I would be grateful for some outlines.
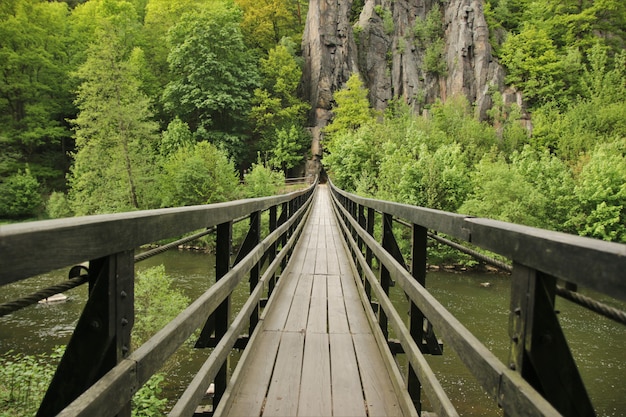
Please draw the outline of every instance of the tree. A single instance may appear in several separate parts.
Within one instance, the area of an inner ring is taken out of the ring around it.
[[[43,203],[40,192],[40,184],[32,174],[28,166],[23,172],[19,171],[6,179],[4,182],[0,182],[0,217],[11,218],[21,218],[35,215],[36,211],[40,208]]]
[[[245,0],[236,0],[236,3],[241,7],[244,12],[243,18],[241,24],[241,28],[247,43],[265,52],[270,50],[285,37],[292,37],[297,41],[303,30],[304,24],[303,18],[306,14],[307,3],[301,0],[263,0],[259,1]]]
[[[244,176],[245,188],[245,196],[249,198],[268,196],[276,195],[285,184],[285,177],[282,173],[271,170],[270,168],[266,166],[258,159],[257,163],[252,165],[251,170]]]
[[[297,89],[302,75],[302,71],[293,52],[293,46],[284,38],[281,44],[270,50],[268,57],[260,60],[261,87],[255,90],[253,101],[254,106],[251,111],[250,115],[255,124],[255,130],[265,139],[262,148],[266,150],[272,147],[267,138],[278,129],[287,128],[292,125],[300,126],[304,124],[307,111],[310,109],[310,105],[298,98]]]
[[[531,105],[541,104],[562,98],[566,93],[567,86],[563,82],[566,69],[562,64],[556,47],[546,31],[528,24],[518,35],[509,35],[501,50],[501,62],[507,67],[508,73],[506,81],[523,91],[525,96]]]
[[[258,85],[258,72],[253,54],[245,47],[239,26],[241,12],[231,4],[221,2],[197,13],[188,13],[183,16],[178,24],[172,28],[168,39],[171,49],[168,59],[173,79],[167,86],[163,94],[164,108],[188,124],[191,130],[201,139],[209,139],[226,149],[238,162],[243,158],[243,141],[247,128],[247,120],[252,92]]]
[[[352,131],[375,121],[374,113],[370,106],[368,98],[368,90],[364,88],[361,80],[359,74],[353,73],[348,80],[345,87],[339,91],[335,92],[333,97],[336,104],[333,109],[333,120],[325,127],[324,132],[328,139],[325,145],[326,149],[332,153],[333,141],[334,135],[343,133],[348,131]]]
[[[599,145],[591,152],[578,177],[574,189],[575,202],[567,224],[572,227],[581,235],[593,237],[601,239],[626,243],[626,136],[612,144]]]
[[[205,204],[220,202],[231,200],[238,196],[239,178],[234,166],[226,154],[215,146],[207,142],[201,142],[191,146],[183,146],[170,155],[165,161],[163,167],[163,174],[160,182],[162,190],[162,206],[183,206]]]
[[[104,0],[100,3],[97,38],[89,48],[87,60],[76,74],[83,81],[78,90],[76,102],[80,112],[73,122],[76,133],[76,151],[69,179],[71,206],[77,215],[153,207],[152,195],[147,191],[152,180],[153,158],[156,139],[156,124],[151,119],[149,98],[140,91],[140,83],[136,75],[142,62],[142,51],[132,45],[138,26],[134,7],[126,1]]]
[[[288,128],[277,129],[273,146],[271,150],[270,164],[272,167],[281,169],[286,176],[288,170],[296,166],[304,160],[305,154],[304,150],[310,142],[310,135],[304,130],[293,125]]]
[[[73,110],[68,78],[70,70],[68,32],[68,19],[69,11],[66,4],[61,2],[43,2],[35,0],[17,0],[4,4],[0,9],[0,86],[0,143],[3,149],[0,158],[0,177],[9,176],[28,163],[33,175],[55,186],[59,186],[58,179],[62,177],[66,162],[64,152],[65,143],[70,136],[70,132],[64,119],[70,116]]]

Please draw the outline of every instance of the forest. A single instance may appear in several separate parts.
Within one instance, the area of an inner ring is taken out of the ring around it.
[[[115,212],[173,206],[210,203],[244,197],[260,187],[240,188],[240,173],[247,169],[248,182],[279,178],[304,160],[310,140],[303,127],[308,106],[295,95],[301,76],[300,59],[297,55],[306,14],[306,3],[278,0],[264,2],[217,0],[100,0],[65,2],[30,0],[7,0],[0,4],[0,143],[0,217],[9,221]]]
[[[301,40],[307,8],[304,0],[183,0],[98,0],[63,2],[28,0],[7,0],[0,5],[0,143],[0,217],[6,222],[208,203],[273,192],[266,187],[241,186],[239,182],[276,182],[306,160],[310,138],[305,126],[310,106],[297,95],[302,73]],[[619,0],[485,0],[484,7],[495,55],[507,72],[506,84],[524,93],[525,108],[504,101],[497,89],[491,92],[494,104],[486,120],[477,120],[471,103],[462,96],[427,104],[419,116],[398,98],[382,114],[372,110],[360,78],[356,73],[334,97],[334,118],[324,131],[324,166],[338,186],[364,195],[626,243],[626,4]],[[445,1],[438,1],[429,17],[414,28],[416,38],[443,35],[440,23]],[[354,1],[355,16],[363,2]]]

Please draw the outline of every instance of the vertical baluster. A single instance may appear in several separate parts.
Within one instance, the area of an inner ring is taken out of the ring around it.
[[[417,282],[425,287],[427,254],[427,229],[413,223],[412,234],[412,248],[411,269],[412,275]],[[412,301],[410,303],[410,332],[413,339],[420,348],[422,347],[424,335],[424,315]],[[412,366],[409,365],[407,385],[409,393],[418,412],[421,413],[421,384]]]
[[[373,236],[374,232],[375,214],[375,210],[368,207],[367,212],[366,229],[369,235]],[[369,245],[366,250],[366,262],[371,270],[373,266],[373,253]],[[365,291],[367,296],[370,301],[372,300],[371,291],[371,285],[367,279],[365,279],[364,286]]]
[[[269,210],[269,232],[270,234],[277,229],[277,206],[272,206]],[[271,244],[269,251],[268,264],[272,263],[276,257],[277,252],[278,240]],[[276,281],[276,275],[277,274],[273,273],[269,280],[268,285],[268,298],[272,294],[275,287]]]
[[[228,222],[217,225],[216,248],[216,283],[230,271],[230,259],[232,244],[232,222]],[[215,336],[216,342],[220,340],[227,331],[230,323],[231,298],[230,294],[217,308],[213,314],[215,319]],[[229,359],[227,359],[218,371],[214,381],[215,387],[213,402],[214,409],[215,409],[227,387],[228,379]]]
[[[385,250],[391,253],[392,252],[391,239],[393,239],[393,219],[392,215],[383,212],[383,228],[382,245]],[[380,283],[382,288],[387,295],[389,295],[389,291],[391,284],[391,279],[389,271],[385,266],[381,264],[380,279]],[[388,322],[387,315],[379,305],[379,324],[385,337],[388,338]]]
[[[250,229],[249,234],[251,238],[248,253],[254,249],[259,244],[260,238],[260,221],[261,215],[260,211],[251,213],[250,218]],[[260,272],[260,263],[258,262],[250,269],[249,284],[249,289],[251,295],[258,283]],[[249,334],[251,336],[259,320],[259,314],[258,303],[250,317]]]

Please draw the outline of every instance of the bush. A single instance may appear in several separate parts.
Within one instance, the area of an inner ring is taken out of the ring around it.
[[[54,363],[58,362],[64,348],[57,348],[53,354],[27,355],[10,351],[0,358],[0,416],[5,417],[21,415],[35,415],[55,371]]]
[[[70,217],[74,215],[72,211],[68,200],[64,193],[58,192],[53,192],[50,196],[47,202],[46,207],[46,212],[49,218],[57,218]]]
[[[0,216],[10,218],[21,218],[35,215],[37,211],[41,208],[43,202],[40,192],[40,185],[36,178],[32,175],[28,166],[23,173],[22,171],[7,178],[0,186]]]
[[[251,171],[245,175],[244,179],[245,185],[245,196],[249,198],[268,196],[278,194],[280,190],[285,184],[285,176],[280,172],[273,171],[259,161],[255,164],[253,164]]]

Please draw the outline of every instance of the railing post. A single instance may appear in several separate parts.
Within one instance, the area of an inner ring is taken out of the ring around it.
[[[216,283],[230,271],[230,257],[232,245],[232,222],[228,222],[217,225],[216,248]],[[231,299],[230,294],[217,308],[214,313],[215,321],[215,336],[216,340],[220,340],[228,330],[230,319]],[[218,371],[214,381],[215,389],[213,401],[213,409],[215,409],[224,393],[228,383],[228,379],[229,359],[227,359]]]
[[[277,229],[277,206],[272,206],[269,210],[269,232],[270,234]],[[277,251],[277,241],[272,243],[269,253],[268,264],[272,263],[276,257]],[[269,280],[268,285],[268,298],[272,294],[275,287],[276,281],[276,275],[277,274],[273,273]]]
[[[89,268],[89,281],[90,291],[89,298],[85,306],[52,381],[40,406],[37,416],[51,416],[57,414],[129,354],[131,332],[134,322],[134,251],[129,250],[91,261]],[[129,402],[117,416],[131,416],[131,408]]]
[[[251,238],[250,241],[250,251],[259,244],[260,238],[260,223],[261,213],[258,211],[250,214],[250,229],[249,234]],[[258,283],[260,272],[260,263],[258,262],[250,269],[249,289],[251,295]],[[259,320],[259,308],[257,304],[250,317],[249,330],[249,334],[251,336]]]
[[[368,207],[367,211],[366,230],[369,235],[373,236],[374,232],[375,214],[375,210]],[[373,254],[372,249],[368,246],[366,250],[366,260],[367,264],[371,270],[373,266]],[[365,279],[364,286],[365,292],[367,296],[370,301],[372,300],[371,291],[371,285],[367,279]]]
[[[414,279],[423,286],[425,286],[427,257],[427,229],[413,223],[412,238],[411,272]],[[423,345],[424,331],[424,315],[414,303],[410,300],[410,332],[413,339],[421,349]],[[413,367],[409,364],[407,384],[407,388],[417,411],[421,415],[421,384]]]
[[[594,410],[557,318],[554,306],[556,287],[556,279],[533,269],[514,262],[511,278],[511,301],[509,327],[511,343],[509,367],[518,372],[564,416],[570,417],[587,416],[595,416]]]
[[[285,223],[288,219],[288,203],[284,202],[281,206],[281,214],[278,220],[277,226],[279,227]],[[281,244],[281,249],[285,247],[288,239],[287,232],[284,232],[279,240],[280,246]],[[288,256],[285,256],[281,262],[281,274],[285,270],[288,260]]]
[[[391,253],[391,239],[393,239],[393,219],[392,215],[383,212],[383,220],[382,243],[383,249]],[[389,271],[385,266],[381,264],[380,279],[380,284],[386,295],[389,295],[389,291],[391,284],[391,279]],[[388,338],[388,321],[387,316],[383,309],[379,305],[379,325],[386,339]]]

